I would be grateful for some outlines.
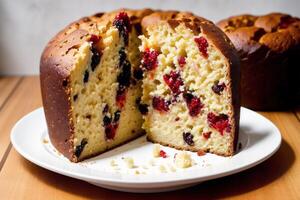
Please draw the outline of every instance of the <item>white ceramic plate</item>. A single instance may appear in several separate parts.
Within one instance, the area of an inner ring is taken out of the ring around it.
[[[161,147],[168,154],[168,158],[154,158],[152,155],[153,144],[146,141],[145,137],[141,137],[116,149],[109,151],[94,158],[78,163],[72,163],[65,158],[56,151],[49,141],[43,109],[41,108],[30,113],[17,122],[12,130],[11,137],[11,141],[16,150],[28,160],[42,167],[60,174],[83,180],[98,186],[115,190],[130,192],[156,192],[169,191],[186,187],[200,183],[200,182],[225,176],[236,173],[254,166],[262,162],[274,154],[279,147],[281,142],[281,136],[279,130],[267,119],[253,111],[243,108],[241,110],[240,133],[239,144],[240,142],[242,147],[233,157],[223,157],[209,154],[199,157],[196,153],[188,152],[194,161],[194,166],[184,169],[176,168],[173,162],[173,157],[178,150],[166,147]],[[123,159],[128,157],[133,158],[135,166],[134,168],[128,168]]]

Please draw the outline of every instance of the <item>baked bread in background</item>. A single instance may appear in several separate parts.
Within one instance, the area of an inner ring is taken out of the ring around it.
[[[226,35],[210,21],[196,16],[190,13],[172,11],[134,10],[123,10],[106,13],[101,13],[81,19],[73,23],[60,32],[48,43],[41,57],[40,72],[40,77],[43,103],[50,139],[52,143],[61,153],[72,161],[77,162],[99,154],[140,136],[146,132],[149,140],[180,149],[195,151],[204,151],[226,156],[233,155],[237,143],[239,122],[239,57],[234,47]]]
[[[278,110],[290,108],[300,103],[300,89],[299,85],[300,75],[300,66],[299,62],[300,54],[300,19],[289,15],[280,13],[271,13],[269,14],[260,16],[244,15],[234,16],[216,23],[227,35],[231,40],[238,51],[241,59],[241,105],[256,110]]]

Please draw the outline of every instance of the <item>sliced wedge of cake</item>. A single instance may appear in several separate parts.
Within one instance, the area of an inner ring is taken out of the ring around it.
[[[210,22],[189,13],[167,12],[162,13],[158,12],[144,18],[142,24],[146,31],[144,35],[140,37],[142,44],[139,50],[143,53],[141,68],[144,72],[142,104],[148,105],[148,113],[144,115],[145,121],[143,127],[146,131],[148,140],[180,149],[195,151],[200,150],[226,156],[233,155],[237,139],[239,122],[238,77],[238,60],[232,45],[220,30]]]

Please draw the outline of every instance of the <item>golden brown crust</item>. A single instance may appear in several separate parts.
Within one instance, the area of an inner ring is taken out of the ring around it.
[[[241,75],[241,89],[242,105],[249,108],[257,110],[274,110],[286,108],[296,103],[300,100],[300,91],[297,87],[296,81],[297,77],[295,74],[300,74],[300,69],[295,58],[300,56],[300,19],[286,14],[278,13],[271,13],[263,16],[241,15],[228,18],[221,21],[217,24],[229,37],[238,51],[241,59],[242,74]]]
[[[235,124],[235,131],[233,136],[236,144],[238,136],[239,116],[239,90],[238,86],[239,68],[239,60],[234,48],[227,37],[211,22],[187,12],[167,11],[158,11],[154,12],[150,9],[138,10],[133,10],[122,9],[107,13],[98,13],[92,16],[83,18],[71,24],[59,33],[49,42],[44,51],[41,58],[40,69],[40,77],[43,103],[45,114],[47,120],[48,130],[52,144],[65,156],[74,162],[80,161],[74,156],[73,139],[73,125],[71,113],[70,92],[68,89],[70,72],[76,60],[73,53],[85,42],[88,40],[91,34],[99,34],[98,25],[110,26],[116,14],[122,10],[126,11],[130,18],[133,25],[138,32],[150,25],[158,20],[166,20],[173,28],[178,23],[183,23],[196,34],[203,32],[227,58],[230,66],[230,74],[232,81],[233,93],[232,97],[233,101],[234,111],[232,114],[235,118],[233,124]]]

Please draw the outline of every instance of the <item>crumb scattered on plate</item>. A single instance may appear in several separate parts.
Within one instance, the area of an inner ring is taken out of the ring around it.
[[[190,154],[186,153],[188,152],[182,151],[184,152],[180,152],[175,155],[174,160],[175,165],[180,168],[188,168],[192,166],[193,162],[192,158],[191,158]]]
[[[153,147],[153,152],[152,150],[153,157],[160,157],[160,149],[161,151],[160,146],[159,144],[154,144]]]
[[[132,168],[134,168],[134,162],[133,158],[129,157],[125,157],[127,158],[124,158],[124,161],[127,166],[127,167],[131,169]]]
[[[160,172],[165,173],[167,173],[167,170],[165,166],[164,165],[160,165],[159,168]]]

